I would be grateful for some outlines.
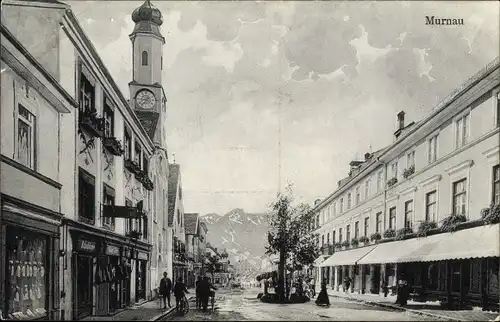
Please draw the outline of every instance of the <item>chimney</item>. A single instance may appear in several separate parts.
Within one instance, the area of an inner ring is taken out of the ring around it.
[[[398,130],[402,130],[404,127],[404,119],[405,113],[406,112],[402,111],[397,114],[398,122]]]
[[[365,158],[365,162],[366,161],[371,158],[371,154],[369,153],[365,153],[364,158]]]
[[[321,201],[321,199],[316,199],[314,203],[314,206],[318,205]]]

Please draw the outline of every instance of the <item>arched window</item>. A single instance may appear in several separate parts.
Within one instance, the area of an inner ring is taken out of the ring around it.
[[[147,66],[148,64],[148,55],[147,51],[143,51],[142,54],[142,66]]]

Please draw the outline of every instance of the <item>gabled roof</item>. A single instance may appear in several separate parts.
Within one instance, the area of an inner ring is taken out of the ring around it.
[[[184,218],[185,235],[197,235],[198,233],[198,226],[199,214],[197,213],[185,213]]]
[[[146,131],[146,132],[152,140],[153,140],[158,123],[159,119],[159,113],[150,111],[135,111],[136,114],[139,120]]]
[[[180,168],[178,164],[169,164],[168,190],[168,225],[171,226],[173,225],[175,210],[176,197],[178,192],[178,183],[180,172]]]

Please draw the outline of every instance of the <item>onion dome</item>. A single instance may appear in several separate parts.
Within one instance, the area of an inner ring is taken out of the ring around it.
[[[150,0],[146,0],[141,6],[134,10],[131,16],[133,20],[136,24],[140,22],[151,22],[157,24],[159,27],[163,22],[163,18],[160,10],[151,4]]]

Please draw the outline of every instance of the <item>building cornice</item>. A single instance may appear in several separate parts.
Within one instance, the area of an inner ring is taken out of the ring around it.
[[[465,169],[468,168],[472,167],[474,163],[473,160],[467,160],[455,166],[453,166],[445,170],[448,174],[448,175],[452,175],[452,174]]]
[[[409,194],[416,191],[417,189],[417,187],[415,186],[411,186],[413,187],[410,187],[404,190],[400,191],[399,195],[402,196]]]
[[[79,107],[75,99],[66,91],[63,88],[60,84],[29,52],[12,34],[3,24],[0,24],[1,40],[1,57],[10,68],[26,80],[32,86],[60,113],[69,113],[72,111],[67,107],[67,103],[74,108]]]
[[[149,155],[153,154],[154,144],[144,128],[133,110],[116,83],[90,40],[85,33],[71,9],[67,9],[62,23],[63,29],[67,32],[68,36],[75,46],[81,55],[81,58],[86,60],[89,65],[94,66],[93,70],[98,73],[97,78],[102,85],[109,97],[121,111],[121,113],[128,124],[134,130],[142,144],[147,150]]]
[[[424,180],[419,183],[422,187],[427,186],[436,182],[440,181],[442,177],[442,175],[438,174],[439,175],[435,175],[429,178]]]
[[[496,146],[483,152],[482,154],[488,159],[495,158],[493,157],[498,157],[500,153],[500,146]]]
[[[386,202],[389,203],[391,202],[399,199],[399,195],[397,193],[396,195],[389,197],[386,199]]]

